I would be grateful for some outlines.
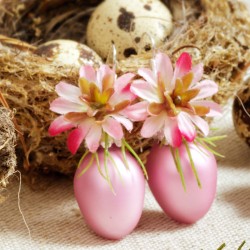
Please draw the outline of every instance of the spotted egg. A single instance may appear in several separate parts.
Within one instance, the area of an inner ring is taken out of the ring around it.
[[[58,40],[53,40],[45,43],[41,45],[37,48],[36,53],[37,54],[44,57],[48,60],[54,63],[58,64],[58,66],[65,65],[75,67],[79,67],[82,65],[89,65],[97,67],[102,64],[102,60],[98,54],[87,46],[83,44],[71,40],[62,39]]]
[[[135,0],[131,1],[123,0],[106,0],[96,8],[91,17],[87,29],[87,44],[92,48],[103,58],[107,58],[110,52],[112,42],[114,42],[117,50],[117,59],[123,59],[144,50],[150,50],[151,44],[150,37],[143,34],[148,33],[153,38],[157,47],[161,45],[165,41],[172,31],[172,17],[168,8],[159,0]]]
[[[237,97],[235,97],[233,105],[233,119],[235,128],[238,135],[250,146],[250,95],[250,80],[249,78],[248,86],[244,88],[237,93]]]

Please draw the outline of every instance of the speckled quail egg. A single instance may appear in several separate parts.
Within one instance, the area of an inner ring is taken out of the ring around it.
[[[102,64],[102,60],[99,55],[87,46],[83,44],[76,42],[76,41],[60,39],[61,40],[53,40],[40,45],[36,51],[36,55],[37,54],[44,57],[48,60],[52,61],[60,66],[61,65],[68,65],[74,67],[79,67],[82,65],[86,65],[96,66],[96,67]]]
[[[145,39],[145,33],[148,33],[154,40],[157,47],[161,45],[171,33],[172,29],[172,17],[168,8],[159,0],[135,0],[131,1],[123,0],[106,0],[97,7],[90,18],[87,29],[87,44],[99,54],[103,59],[107,58],[110,52],[112,41],[115,44],[117,52],[117,59],[123,59],[128,57],[133,54],[137,54],[139,49],[143,48],[146,50],[150,50],[150,38]]]
[[[250,146],[250,115],[249,117],[250,111],[250,80],[249,78],[248,86],[239,91],[237,94],[238,98],[236,96],[233,104],[233,119],[235,128],[238,135]],[[238,96],[242,102],[239,101]],[[243,109],[242,103],[245,107]]]

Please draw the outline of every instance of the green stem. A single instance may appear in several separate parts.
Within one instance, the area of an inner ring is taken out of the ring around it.
[[[242,247],[245,245],[246,241],[244,240],[239,247],[238,250],[242,250]]]
[[[88,171],[88,170],[92,165],[94,158],[94,153],[93,155],[92,153],[91,158],[87,165],[81,172],[78,177],[82,176],[82,175]]]
[[[110,153],[108,152],[109,159],[110,159],[117,172],[120,179],[123,184],[124,184],[122,176],[119,170],[119,168],[116,163],[114,159]]]
[[[129,169],[129,168],[126,155],[125,149],[125,145],[122,140],[122,145],[121,149],[124,162],[127,169]]]
[[[94,153],[97,165],[98,169],[99,172],[104,179],[107,180],[107,179],[103,173],[102,172],[100,164],[99,157],[97,153]]]
[[[182,185],[184,189],[184,191],[186,191],[186,187],[184,175],[182,169],[181,163],[180,161],[179,150],[176,148],[174,152],[174,147],[173,149],[170,145],[170,150],[174,160],[176,167],[181,179]]]
[[[224,243],[216,250],[220,250],[224,249],[225,246],[226,248],[226,244]]]
[[[140,165],[147,180],[148,180],[148,175],[145,167],[139,156],[137,154],[127,142],[123,139],[122,144],[123,142],[125,146],[129,151],[136,159]]]
[[[224,158],[226,157],[222,155],[217,152],[209,147],[204,141],[199,138],[196,138],[197,141],[205,148],[210,152],[213,154],[222,158]]]
[[[116,195],[112,184],[110,180],[110,176],[109,175],[107,163],[109,153],[108,152],[108,135],[109,134],[105,133],[105,141],[104,156],[104,166],[106,175],[106,179],[110,188],[114,195]]]
[[[197,171],[197,170],[194,163],[190,150],[190,149],[186,141],[184,139],[184,144],[187,151],[188,155],[192,170],[195,176],[197,183],[200,189],[202,187],[201,184]]]
[[[85,152],[81,158],[78,164],[77,168],[79,168],[85,158],[89,153],[88,149],[86,152],[85,150]]]

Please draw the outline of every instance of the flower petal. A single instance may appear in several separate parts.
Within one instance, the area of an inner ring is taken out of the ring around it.
[[[93,124],[90,129],[85,139],[86,141],[86,145],[90,152],[94,153],[95,152],[96,152],[100,144],[101,137],[102,133],[102,129],[101,125],[94,123]]]
[[[80,104],[82,103],[79,98],[81,96],[81,92],[79,88],[71,84],[69,84],[65,82],[60,82],[60,83],[56,85],[55,89],[58,95],[69,101]]]
[[[114,84],[116,76],[115,72],[107,65],[103,64],[104,65],[101,65],[97,72],[97,79],[96,84],[100,90],[101,92],[103,89],[104,86],[104,89],[111,88],[109,87],[114,87]]]
[[[80,104],[74,103],[65,99],[61,97],[60,97],[56,99],[50,104],[50,110],[57,113],[61,114],[65,114],[71,112],[85,112],[87,109],[86,103],[85,105],[84,103]]]
[[[85,65],[81,67],[80,70],[79,75],[80,73],[80,78],[84,78],[88,81],[92,83],[96,82],[96,72],[94,68],[92,66],[88,65]]]
[[[206,136],[209,134],[209,126],[207,122],[203,119],[200,117],[196,115],[190,115],[190,118],[195,125],[201,130],[205,137]]]
[[[188,114],[184,112],[180,112],[177,117],[179,130],[180,130],[183,136],[187,141],[191,142],[195,139],[196,135],[196,132],[195,127],[192,122],[189,115]]]
[[[191,88],[195,88],[200,90],[198,94],[192,101],[198,100],[201,99],[212,96],[213,95],[218,92],[218,86],[214,81],[208,80],[204,80],[200,82],[192,86],[194,87]]]
[[[204,66],[203,63],[199,63],[201,64],[198,64],[194,66],[193,66],[192,70],[193,74],[193,77],[192,84],[194,84],[200,81],[203,75],[203,70]]]
[[[116,115],[111,115],[111,117],[112,117],[117,121],[123,125],[129,132],[133,129],[133,123],[128,119],[123,116],[115,114]]]
[[[144,121],[148,115],[147,109],[148,105],[148,102],[144,101],[143,101],[135,104],[131,105],[126,108],[121,112],[120,113],[126,117],[133,121]]]
[[[157,53],[155,60],[156,65],[156,69],[159,79],[157,80],[162,80],[165,86],[165,89],[168,90],[172,79],[173,77],[173,69],[172,64],[170,59],[166,54],[162,53]]]
[[[62,115],[58,117],[50,124],[50,126],[48,130],[50,136],[55,136],[74,127],[74,125],[73,123],[66,120],[65,120],[63,115]]]
[[[109,135],[113,138],[117,140],[119,140],[123,138],[123,132],[121,124],[115,119],[110,117],[107,117],[102,125],[103,130]]]
[[[153,136],[159,131],[161,130],[164,124],[166,117],[166,115],[163,111],[160,115],[156,116],[152,116],[147,118],[145,121],[141,130],[141,135],[145,138],[149,138]]]
[[[209,117],[219,116],[223,113],[222,112],[220,105],[219,105],[216,103],[212,101],[206,100],[202,100],[200,101],[194,101],[190,102],[191,105],[195,107],[196,106],[201,106],[208,107],[210,110],[208,114],[205,115]]]
[[[131,86],[131,90],[134,94],[143,99],[149,102],[155,102],[159,103],[160,101],[159,97],[158,96],[157,90],[154,88],[147,82],[143,80],[134,80]]]
[[[69,135],[67,139],[67,146],[71,153],[74,154],[76,153],[80,145],[86,136],[89,131],[89,130],[93,123],[93,120],[89,119],[85,121],[80,125],[80,126],[72,131]]]
[[[182,141],[182,136],[180,130],[179,130],[177,121],[175,117],[172,118],[168,117],[167,118],[165,121],[164,132],[164,134],[165,138],[169,145],[170,145],[173,147],[178,147],[181,145]]]
[[[118,77],[116,81],[115,80],[115,84],[114,89],[115,87],[115,92],[129,91],[130,93],[130,88],[127,88],[127,86],[131,83],[133,78],[134,78],[135,74],[131,73],[126,73],[128,74],[123,74],[122,76]]]
[[[176,63],[176,65],[174,73],[174,78],[180,78],[186,74],[191,70],[192,66],[192,61],[191,56],[187,53],[185,52],[181,54]]]
[[[138,73],[141,77],[145,79],[151,86],[155,87],[157,86],[157,82],[156,75],[154,75],[153,71],[151,69],[145,68],[139,68]]]

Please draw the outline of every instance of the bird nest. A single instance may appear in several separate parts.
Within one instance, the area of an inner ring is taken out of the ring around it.
[[[18,152],[24,149],[20,162],[28,170],[38,169],[46,172],[55,171],[69,175],[73,173],[84,150],[83,148],[73,157],[68,150],[65,143],[67,136],[48,137],[48,127],[55,116],[49,109],[50,102],[56,98],[54,88],[57,83],[62,80],[73,83],[77,83],[78,77],[78,68],[51,60],[37,53],[37,45],[55,39],[69,39],[84,43],[87,22],[92,12],[100,1],[96,0],[89,1],[69,0],[53,0],[49,1],[43,0],[1,0],[0,12],[0,90],[12,110],[15,109],[15,118],[19,125],[25,141],[25,148],[20,141],[17,145]],[[175,61],[180,52],[187,50],[192,56],[194,64],[203,61],[205,72],[204,77],[214,80],[219,86],[219,92],[214,96],[214,100],[221,104],[225,103],[242,83],[241,78],[242,74],[249,63],[250,53],[249,49],[250,43],[250,20],[245,6],[238,1],[223,0],[219,1],[201,0],[185,1],[185,19],[179,18],[177,13],[172,9],[175,30],[161,48]],[[119,72],[137,72],[137,68],[148,66],[153,53],[149,52],[131,56],[118,62],[117,68]],[[144,161],[149,148],[153,143],[149,140],[142,140],[139,133],[141,124],[137,123],[132,133],[126,135],[126,139],[140,155]],[[171,9],[175,0],[163,2]],[[6,120],[1,118],[1,131],[5,126]],[[6,168],[0,164],[0,174]]]

